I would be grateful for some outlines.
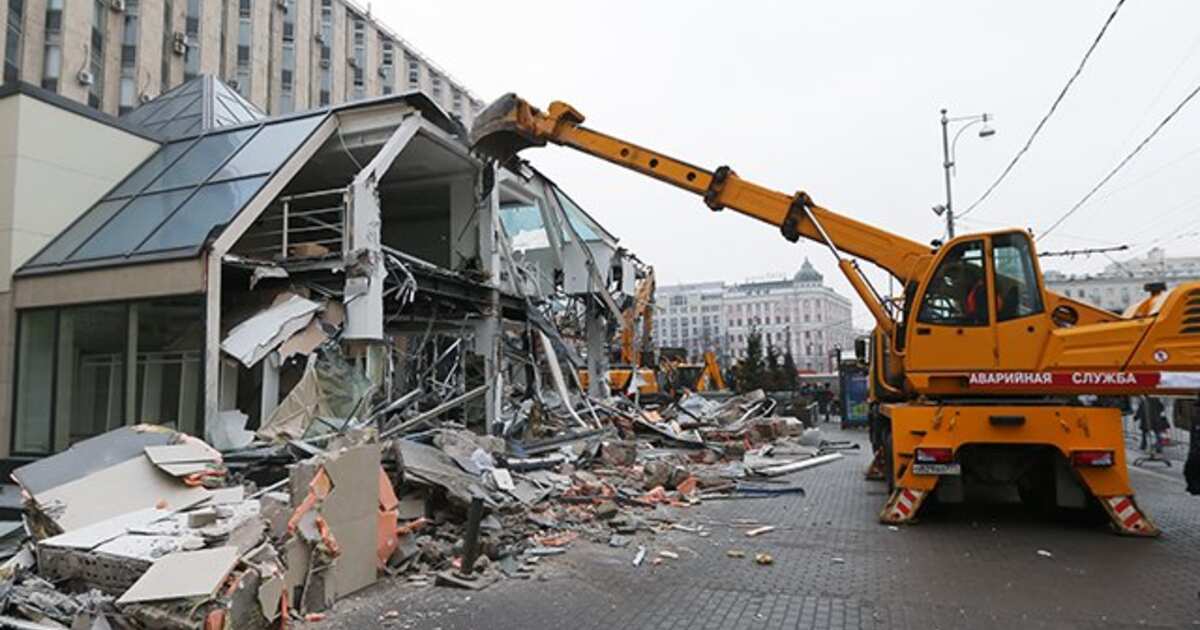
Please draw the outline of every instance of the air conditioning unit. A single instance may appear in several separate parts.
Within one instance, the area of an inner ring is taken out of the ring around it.
[[[147,103],[153,100],[154,96],[148,93],[142,93],[139,97],[139,101],[143,104]]]
[[[118,12],[124,12],[126,9],[126,0],[110,0],[110,5],[113,11]]]
[[[358,69],[359,67],[359,63],[356,57],[349,57],[348,60],[349,65],[353,68]]]
[[[236,91],[240,85],[239,81],[236,79],[231,79],[225,82],[230,88]]]
[[[186,34],[182,32],[175,32],[173,40],[173,52],[177,55],[185,55],[188,48],[188,43]]]
[[[281,9],[285,10],[285,11],[289,9],[289,0],[276,0],[276,5]]]
[[[381,66],[378,70],[378,74],[382,79],[387,79],[389,75],[389,67],[385,66]]]
[[[80,70],[76,76],[78,82],[84,86],[90,86],[94,84],[95,78],[91,72],[87,70]]]
[[[322,59],[321,58],[320,63],[321,68],[330,68],[331,64],[329,59]]]
[[[321,32],[317,32],[314,36],[315,39],[319,44],[324,45],[327,43],[324,34]]]

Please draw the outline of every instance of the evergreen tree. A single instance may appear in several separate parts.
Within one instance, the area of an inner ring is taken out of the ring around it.
[[[763,388],[765,384],[762,339],[761,333],[756,328],[751,330],[747,338],[746,356],[738,361],[734,368],[737,392],[742,393]]]
[[[783,389],[794,393],[797,390],[799,383],[798,371],[793,356],[790,351],[784,354],[782,368],[784,372]]]

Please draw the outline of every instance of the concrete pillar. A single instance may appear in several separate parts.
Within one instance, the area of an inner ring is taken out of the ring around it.
[[[607,398],[609,391],[606,374],[608,370],[608,325],[605,308],[594,300],[589,300],[586,318],[587,365],[589,379],[588,386],[589,395],[601,398]]]

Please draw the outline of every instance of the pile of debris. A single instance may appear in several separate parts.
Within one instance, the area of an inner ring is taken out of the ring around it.
[[[17,469],[12,475],[25,496],[24,540],[0,568],[0,624],[32,628],[262,628],[286,626],[290,619],[318,617],[337,600],[391,575],[413,582],[479,589],[501,578],[526,578],[537,573],[540,558],[563,553],[577,539],[623,547],[671,527],[659,506],[688,506],[707,500],[803,493],[802,488],[773,478],[841,457],[797,419],[773,415],[773,403],[759,391],[719,402],[692,395],[654,410],[618,397],[597,401],[579,393],[525,399],[510,391],[503,415],[504,437],[477,433],[447,413],[482,395],[489,388],[480,387],[421,411],[414,395],[366,406],[336,422],[321,421],[322,411],[336,406],[324,381],[339,381],[328,373],[335,361],[309,359],[298,400],[251,436],[222,451],[197,438],[160,426],[129,426],[77,443],[66,451]]]

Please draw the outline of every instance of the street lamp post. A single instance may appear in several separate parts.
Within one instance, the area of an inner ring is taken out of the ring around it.
[[[933,206],[933,212],[940,216],[944,214],[946,221],[947,238],[952,239],[955,235],[954,214],[952,200],[952,186],[951,182],[953,170],[955,166],[955,150],[958,139],[965,130],[976,124],[982,123],[983,127],[978,134],[980,138],[986,138],[995,134],[995,130],[986,124],[993,118],[987,113],[966,116],[948,117],[948,109],[940,109],[941,118],[943,153],[943,163],[946,201],[944,205]],[[952,141],[949,137],[949,131],[950,123],[964,123],[956,132]]]

